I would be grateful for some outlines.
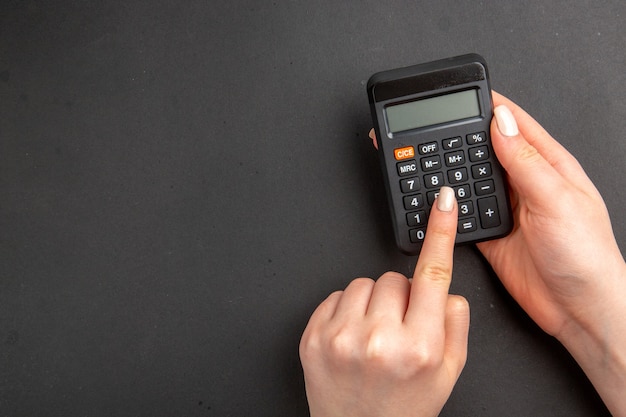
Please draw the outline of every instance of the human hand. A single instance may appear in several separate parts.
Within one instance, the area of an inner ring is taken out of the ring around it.
[[[478,246],[510,293],[539,326],[562,342],[582,367],[614,416],[626,416],[626,331],[626,265],[614,237],[608,213],[600,195],[577,161],[535,121],[519,107],[499,94],[493,93],[495,118],[490,129],[494,151],[508,174],[515,217],[515,227],[510,235],[502,239],[480,243]]]
[[[365,278],[353,280],[345,290],[333,293],[315,310],[304,332],[300,345],[300,355],[304,371],[307,395],[312,417],[386,417],[435,416],[440,412],[461,372],[466,360],[469,323],[469,306],[464,298],[448,294],[451,278],[453,249],[457,225],[457,206],[452,188],[443,187],[431,213],[425,239],[412,281],[399,273],[387,272],[376,281]]]
[[[507,289],[532,318],[549,334],[558,337],[569,323],[596,314],[593,309],[605,303],[607,294],[625,286],[623,280],[624,262],[614,237],[608,213],[600,195],[577,161],[522,109],[506,98],[494,92],[495,117],[492,122],[491,135],[495,153],[508,174],[516,223],[512,234],[502,239],[480,243],[478,247],[488,260]]]

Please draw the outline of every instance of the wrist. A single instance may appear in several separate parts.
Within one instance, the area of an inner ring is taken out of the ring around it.
[[[603,282],[608,284],[605,289],[598,294],[594,294],[587,310],[579,312],[571,318],[556,337],[567,349],[584,371],[613,415],[626,415],[626,401],[623,397],[626,387],[626,296],[626,263],[620,258],[621,263],[613,276],[601,277]]]

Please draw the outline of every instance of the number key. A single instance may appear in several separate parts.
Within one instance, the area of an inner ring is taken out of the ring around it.
[[[406,217],[408,226],[412,227],[417,226],[421,226],[426,224],[426,215],[425,211],[419,211],[415,212],[407,213]]]
[[[419,194],[415,195],[413,195],[404,197],[403,201],[405,209],[408,210],[416,209],[421,208],[423,207],[424,203],[423,195]]]
[[[415,191],[418,191],[420,188],[420,184],[419,177],[413,177],[415,178],[410,178],[401,180],[400,183],[401,189],[403,193],[407,193]]]
[[[470,186],[466,184],[461,186],[453,187],[455,191],[457,200],[465,199],[471,197],[471,191]]]
[[[450,184],[454,184],[464,182],[468,179],[468,175],[467,170],[466,168],[461,168],[454,170],[450,170],[447,172],[448,178]]]
[[[459,216],[464,216],[473,214],[474,212],[473,202],[471,201],[467,201],[459,203]]]
[[[424,183],[426,187],[427,188],[438,188],[445,184],[444,183],[443,173],[440,172],[438,173],[426,175],[424,177]]]

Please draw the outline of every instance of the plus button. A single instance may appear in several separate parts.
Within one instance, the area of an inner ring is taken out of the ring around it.
[[[480,222],[483,228],[485,229],[497,227],[501,225],[501,222],[498,210],[498,202],[496,196],[489,196],[491,197],[482,198],[477,200],[480,216]]]

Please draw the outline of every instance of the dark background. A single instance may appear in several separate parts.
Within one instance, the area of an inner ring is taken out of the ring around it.
[[[403,256],[394,246],[380,171],[367,135],[371,122],[364,84],[373,72],[470,52],[480,53],[489,61],[493,87],[522,105],[577,157],[605,198],[621,248],[626,247],[625,194],[626,124],[626,3],[622,0],[389,1],[281,0],[48,2],[4,1],[0,7],[0,416],[305,416],[307,409],[297,344],[310,314],[322,299],[357,276],[377,277],[389,268],[410,275],[416,258]],[[468,363],[442,416],[595,416],[607,414],[590,384],[565,350],[535,326],[506,293],[474,247],[457,249],[452,291],[466,296],[473,308]]]

